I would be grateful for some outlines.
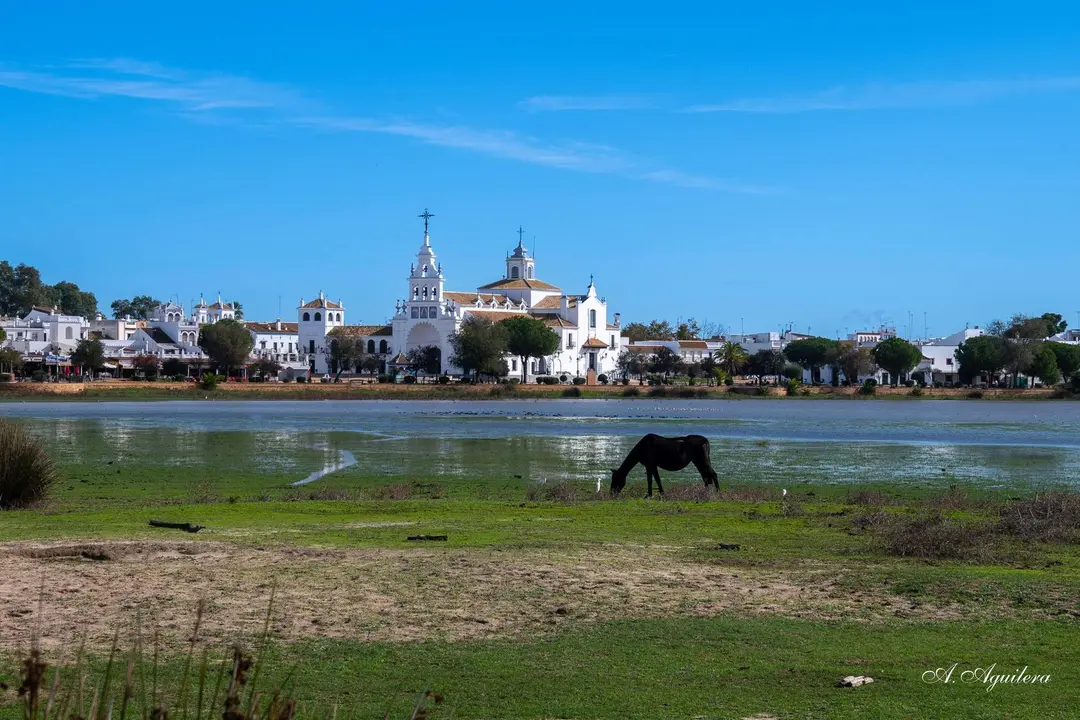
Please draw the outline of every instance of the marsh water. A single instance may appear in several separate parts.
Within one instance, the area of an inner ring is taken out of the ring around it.
[[[444,482],[473,477],[515,477],[525,482],[564,479],[594,480],[618,463],[638,438],[649,431],[668,435],[703,434],[711,438],[713,461],[721,477],[732,481],[947,484],[962,481],[1002,487],[1076,483],[1080,480],[1080,402],[755,400],[723,401],[587,400],[411,401],[316,401],[69,403],[14,403],[0,405],[0,416],[21,418],[45,439],[60,462],[74,464],[99,456],[154,465],[198,467],[220,462],[309,483],[341,470],[413,478],[437,476]]]

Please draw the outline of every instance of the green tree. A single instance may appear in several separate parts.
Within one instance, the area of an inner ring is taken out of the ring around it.
[[[741,371],[747,364],[749,360],[749,356],[743,347],[738,343],[728,341],[716,352],[714,358],[719,365],[725,370],[729,376],[733,378],[739,375]]]
[[[14,316],[19,314],[19,309],[16,304],[15,291],[15,274],[14,269],[7,260],[0,262],[0,316]]]
[[[853,384],[857,383],[860,375],[871,374],[875,368],[875,363],[872,352],[867,348],[858,346],[852,341],[843,341],[839,344],[838,365],[848,382]]]
[[[243,304],[237,301],[233,301],[235,302],[230,303],[234,310],[236,319],[244,319]]]
[[[507,338],[505,325],[471,314],[462,324],[461,329],[449,339],[453,352],[451,359],[452,364],[462,369],[465,374],[474,373],[477,380],[483,374],[493,374],[500,369],[499,365],[507,351]]]
[[[701,337],[701,325],[693,318],[689,318],[687,321],[679,324],[675,332],[675,340],[693,340]]]
[[[647,371],[647,365],[640,352],[626,349],[622,351],[617,360],[617,366],[620,376],[624,379],[628,379],[632,376],[642,377]]]
[[[1040,318],[1045,322],[1047,330],[1046,337],[1048,337],[1065,332],[1069,324],[1063,318],[1061,314],[1055,313],[1044,313]]]
[[[1080,369],[1080,346],[1054,342],[1048,342],[1044,344],[1055,354],[1057,365],[1061,373],[1066,379],[1071,379]]]
[[[361,338],[353,337],[345,334],[341,327],[331,330],[329,334],[330,342],[324,347],[323,352],[331,372],[335,374],[335,379],[340,378],[341,373],[347,371],[357,365],[363,353],[363,343]]]
[[[630,323],[623,327],[623,334],[632,342],[636,342],[648,340],[659,340],[666,341],[675,339],[676,331],[668,321],[653,320],[646,324],[638,322]]]
[[[962,383],[971,383],[976,376],[985,374],[989,380],[993,380],[1008,363],[1008,344],[1003,337],[992,335],[983,336],[970,338],[959,345],[954,355],[958,363],[958,372]]]
[[[113,301],[110,306],[114,318],[119,319],[129,316],[133,319],[138,320],[147,320],[153,309],[161,305],[161,301],[146,295],[136,296],[130,300],[125,299],[121,299]]]
[[[793,341],[786,346],[783,351],[787,358],[810,372],[812,382],[818,382],[820,377],[820,368],[827,364],[831,350],[836,346],[837,341],[819,337],[812,337]]]
[[[357,367],[373,375],[380,370],[382,362],[378,355],[364,353],[358,363]]]
[[[662,347],[650,358],[649,368],[652,372],[664,375],[676,375],[682,370],[684,363],[679,354],[666,347]]]
[[[510,318],[502,321],[506,334],[506,343],[508,352],[519,357],[522,365],[522,382],[527,382],[528,359],[544,357],[554,354],[559,348],[560,344],[559,336],[541,320],[523,315]]]
[[[893,385],[897,385],[900,377],[914,368],[922,360],[922,354],[920,349],[908,341],[898,337],[891,337],[879,343],[872,351],[872,356],[875,363],[889,373]]]
[[[416,374],[422,372],[428,375],[437,375],[441,370],[441,351],[439,347],[434,345],[429,345],[414,348],[408,351],[406,355],[410,369]]]
[[[74,351],[72,352],[70,360],[76,366],[81,368],[84,372],[88,370],[94,374],[103,367],[105,363],[104,349],[102,343],[96,339],[86,339],[79,341]]]
[[[0,349],[0,372],[8,372],[15,373],[22,367],[23,362],[21,353],[14,349],[10,348]]]
[[[1056,355],[1053,348],[1049,347],[1050,343],[1041,343],[1038,348],[1033,351],[1033,357],[1028,369],[1029,374],[1040,379],[1045,386],[1054,386],[1059,382],[1061,375]]]
[[[24,264],[21,264],[14,268],[13,277],[14,287],[13,298],[11,302],[16,314],[26,313],[34,306],[51,308],[54,304],[53,288],[42,282],[39,271],[35,268]]]
[[[264,379],[277,376],[283,367],[279,363],[268,357],[261,357],[248,365],[248,372]]]
[[[134,368],[142,372],[148,378],[156,378],[160,371],[160,361],[157,356],[150,354],[138,354],[132,361]]]
[[[98,311],[97,299],[93,293],[80,290],[79,286],[74,283],[63,281],[52,286],[54,300],[60,311],[64,314],[73,315],[90,319],[94,319]]]
[[[751,356],[747,368],[747,372],[757,377],[760,384],[764,384],[767,376],[775,376],[777,386],[786,363],[784,356],[780,350],[764,349],[758,351]]]
[[[246,363],[254,343],[253,337],[243,324],[235,320],[227,319],[201,327],[198,340],[199,347],[206,353],[217,368],[226,370],[225,375],[229,377],[231,369],[243,367]]]
[[[168,377],[173,377],[183,375],[186,373],[186,368],[184,363],[176,357],[170,357],[163,361],[161,370],[163,374]]]
[[[6,331],[2,328],[0,328],[0,343],[4,342],[6,339]]]

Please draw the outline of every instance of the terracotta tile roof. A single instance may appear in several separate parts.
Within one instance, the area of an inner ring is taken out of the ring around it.
[[[559,309],[561,306],[561,300],[559,296],[552,295],[544,298],[532,307],[536,309]]]
[[[254,332],[269,333],[294,334],[298,334],[298,323],[294,322],[280,322],[281,329],[278,331],[276,322],[262,322],[246,321],[244,324],[246,328]]]
[[[621,326],[611,325],[613,324],[607,324],[607,330],[621,330]]]
[[[215,303],[211,305],[210,304],[209,309],[223,310],[227,310],[231,311],[235,309],[231,303]]]
[[[478,289],[525,289],[555,291],[559,291],[560,288],[537,279],[525,279],[517,278],[513,279],[505,278],[482,286]]]
[[[348,325],[333,329],[330,334],[336,334],[349,337],[364,337],[387,336],[392,335],[392,327],[389,325]]]
[[[633,352],[637,352],[648,353],[656,351],[665,346],[657,344],[654,345],[650,344],[642,345],[644,344],[631,344],[627,349]]]
[[[343,309],[343,305],[324,299],[326,298],[319,298],[302,305],[300,309],[316,309],[323,308],[337,310]]]
[[[680,348],[691,349],[708,349],[708,345],[705,341],[695,340],[686,340],[682,341],[678,341]]]
[[[474,305],[477,295],[475,292],[464,292],[448,291],[443,293],[444,298],[452,300],[460,306],[470,306]],[[489,305],[493,298],[496,302],[501,303],[505,302],[508,298],[501,294],[481,293],[480,296],[483,303]]]
[[[486,311],[480,308],[471,308],[466,310],[466,315],[472,315],[489,320],[493,322],[500,322],[507,319],[515,317],[523,317],[526,313],[519,312],[488,310]]]
[[[609,346],[607,344],[597,338],[593,337],[582,343],[582,347],[587,348],[606,348]]]
[[[542,316],[538,318],[542,320],[546,326],[554,328],[572,328],[576,326],[557,316],[553,317],[546,317]]]

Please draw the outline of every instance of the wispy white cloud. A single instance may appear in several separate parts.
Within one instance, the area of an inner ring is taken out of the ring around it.
[[[528,98],[519,102],[519,107],[529,112],[590,111],[608,111],[653,109],[659,107],[656,97],[644,95],[601,95],[599,96],[537,96]]]
[[[761,193],[760,188],[665,168],[609,146],[576,142],[552,142],[506,130],[472,128],[459,123],[447,124],[338,115],[288,86],[262,82],[235,75],[199,74],[132,59],[86,59],[69,62],[65,66],[29,70],[0,68],[0,87],[83,99],[126,98],[166,104],[183,118],[205,124],[258,124],[275,123],[327,131],[373,133],[405,137],[436,146],[464,150],[485,156],[577,172],[607,174],[683,187],[745,193]]]
[[[878,83],[856,86],[839,86],[811,94],[764,98],[742,99],[717,104],[697,105],[686,108],[684,112],[730,112],[783,114],[822,111],[843,111],[969,105],[1002,97],[1028,94],[1074,92],[1080,89],[1080,76],[953,81],[927,81],[889,84]]]
[[[226,108],[258,108],[279,110],[310,105],[309,101],[285,86],[255,81],[241,76],[223,75],[200,75],[168,70],[156,64],[125,60],[112,61],[80,61],[71,65],[90,72],[68,73],[0,69],[0,85],[25,91],[86,99],[117,97],[172,103],[188,113]],[[140,76],[131,79],[128,75]]]

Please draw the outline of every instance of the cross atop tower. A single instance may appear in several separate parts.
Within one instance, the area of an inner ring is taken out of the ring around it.
[[[519,248],[522,247],[523,243],[523,236],[524,232],[523,228],[519,225],[519,231],[518,229],[517,233],[519,236]]]
[[[425,231],[425,235],[429,234],[428,233],[429,219],[435,215],[431,213],[425,208],[424,212],[417,216],[424,219]]]

